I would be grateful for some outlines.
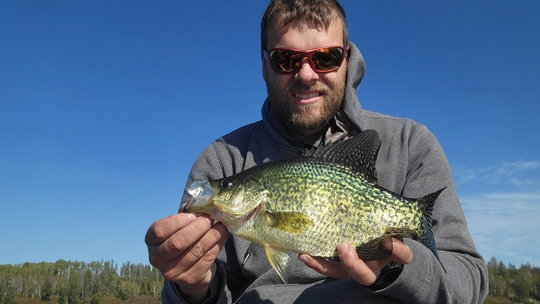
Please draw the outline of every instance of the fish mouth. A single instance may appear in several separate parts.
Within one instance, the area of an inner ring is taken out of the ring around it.
[[[233,225],[246,222],[257,215],[260,211],[263,205],[259,202],[250,210],[244,209],[245,205],[243,205],[245,197],[245,192],[242,188],[241,192],[240,190],[233,199],[231,204],[226,206],[220,205],[215,205],[217,210],[216,215],[221,219],[219,220],[223,222],[227,225]]]
[[[228,214],[229,221],[234,222],[246,222],[253,218],[254,217],[261,211],[263,204],[258,203],[256,207],[247,213],[234,215],[236,214]]]
[[[231,204],[226,206],[217,204],[211,200],[214,195],[217,191],[217,188],[213,186],[211,182],[200,180],[194,180],[186,190],[191,197],[187,203],[181,205],[180,212],[204,213],[208,213],[214,220],[222,222],[227,225],[236,225],[248,221],[257,215],[263,208],[263,201],[259,202],[250,210],[245,210],[242,208],[245,192],[243,189],[236,194]],[[212,204],[212,208],[208,208],[208,204]]]
[[[257,215],[262,209],[264,204],[259,203],[251,210],[246,212],[240,208],[244,199],[244,191],[240,191],[233,199],[232,208],[214,204],[212,208],[206,208],[214,195],[218,190],[214,187],[213,187],[211,182],[200,180],[194,180],[186,190],[191,197],[189,201],[180,207],[180,212],[206,213],[207,211],[214,220],[222,222],[227,225],[237,225],[248,221]]]
[[[190,185],[187,190],[191,197],[189,201],[181,206],[180,212],[185,212],[183,211],[189,212],[190,209],[194,207],[201,206],[205,205],[209,201],[216,191],[216,189],[207,181],[199,180],[195,180]]]
[[[259,214],[259,213],[262,209],[263,208],[263,204],[261,203],[259,203],[253,210],[246,215],[245,220],[248,221]]]
[[[251,220],[257,216],[262,209],[262,204],[260,204],[252,210],[246,213],[240,214],[235,214],[230,212],[226,212],[218,209],[214,215],[220,219],[217,221],[221,222],[230,229],[238,229],[235,228],[243,225]]]

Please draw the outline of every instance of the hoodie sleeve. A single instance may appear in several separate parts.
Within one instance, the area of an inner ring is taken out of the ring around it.
[[[401,156],[389,154],[393,159],[400,159],[408,164],[407,168],[402,171],[402,176],[389,178],[403,179],[404,183],[394,183],[402,185],[401,194],[411,198],[421,197],[440,189],[445,188],[435,203],[432,222],[440,263],[431,251],[421,244],[412,240],[405,240],[413,253],[413,258],[410,264],[405,265],[402,273],[394,282],[387,287],[373,292],[393,298],[408,303],[482,303],[488,292],[487,267],[483,259],[476,249],[467,227],[466,220],[458,199],[448,162],[440,145],[432,133],[423,125],[412,123],[410,127],[410,132],[404,132],[400,135],[402,142]],[[403,153],[407,159],[403,160]]]
[[[212,282],[211,289],[211,295],[208,299],[203,302],[203,304],[225,304],[232,303],[230,294],[227,289],[226,284],[226,276],[224,266],[220,261],[216,261],[217,266],[217,272]],[[169,281],[165,281],[162,292],[162,303],[165,304],[190,304],[184,300],[176,287],[173,283]]]

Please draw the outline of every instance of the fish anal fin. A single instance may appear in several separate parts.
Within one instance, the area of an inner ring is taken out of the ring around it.
[[[302,213],[296,212],[271,212],[267,211],[265,214],[267,221],[268,226],[277,229],[287,232],[292,233],[300,233],[306,230],[312,225],[312,221],[310,217]]]
[[[392,253],[393,247],[393,243],[392,238],[393,237],[389,236],[384,238],[374,240],[364,245],[355,247],[359,258],[366,261],[383,259],[389,257]]]
[[[278,274],[284,283],[287,283],[284,276],[285,270],[289,262],[290,258],[287,252],[274,248],[266,244],[264,247],[267,258],[269,262],[273,269],[275,269]]]

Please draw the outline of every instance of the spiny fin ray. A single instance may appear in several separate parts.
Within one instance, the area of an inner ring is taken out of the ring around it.
[[[446,273],[446,270],[439,257],[436,246],[433,232],[432,227],[432,216],[434,204],[441,192],[447,188],[445,187],[428,195],[427,195],[417,200],[419,204],[423,209],[424,218],[423,222],[424,234],[417,237],[416,239],[430,249],[440,263]]]
[[[366,261],[383,259],[388,257],[392,254],[393,246],[392,237],[387,237],[382,239],[376,240],[365,245],[366,246],[356,247],[356,251],[358,255],[361,259]]]
[[[366,130],[349,139],[338,142],[332,142],[325,145],[322,145],[315,149],[306,152],[304,155],[316,158],[320,158],[329,159],[337,163],[350,168],[362,174],[370,183],[377,184],[377,175],[375,165],[381,142],[377,132],[373,130]]]
[[[286,251],[279,250],[274,248],[266,244],[264,247],[267,258],[269,262],[273,269],[275,269],[278,274],[284,283],[287,283],[284,276],[286,267],[289,262],[290,258]]]

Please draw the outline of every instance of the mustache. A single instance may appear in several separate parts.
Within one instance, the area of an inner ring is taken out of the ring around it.
[[[302,83],[296,82],[285,88],[284,93],[294,93],[302,91],[313,91],[320,92],[324,94],[328,93],[330,91],[329,90],[328,86],[322,83],[318,82],[315,84],[311,86],[306,85]]]

